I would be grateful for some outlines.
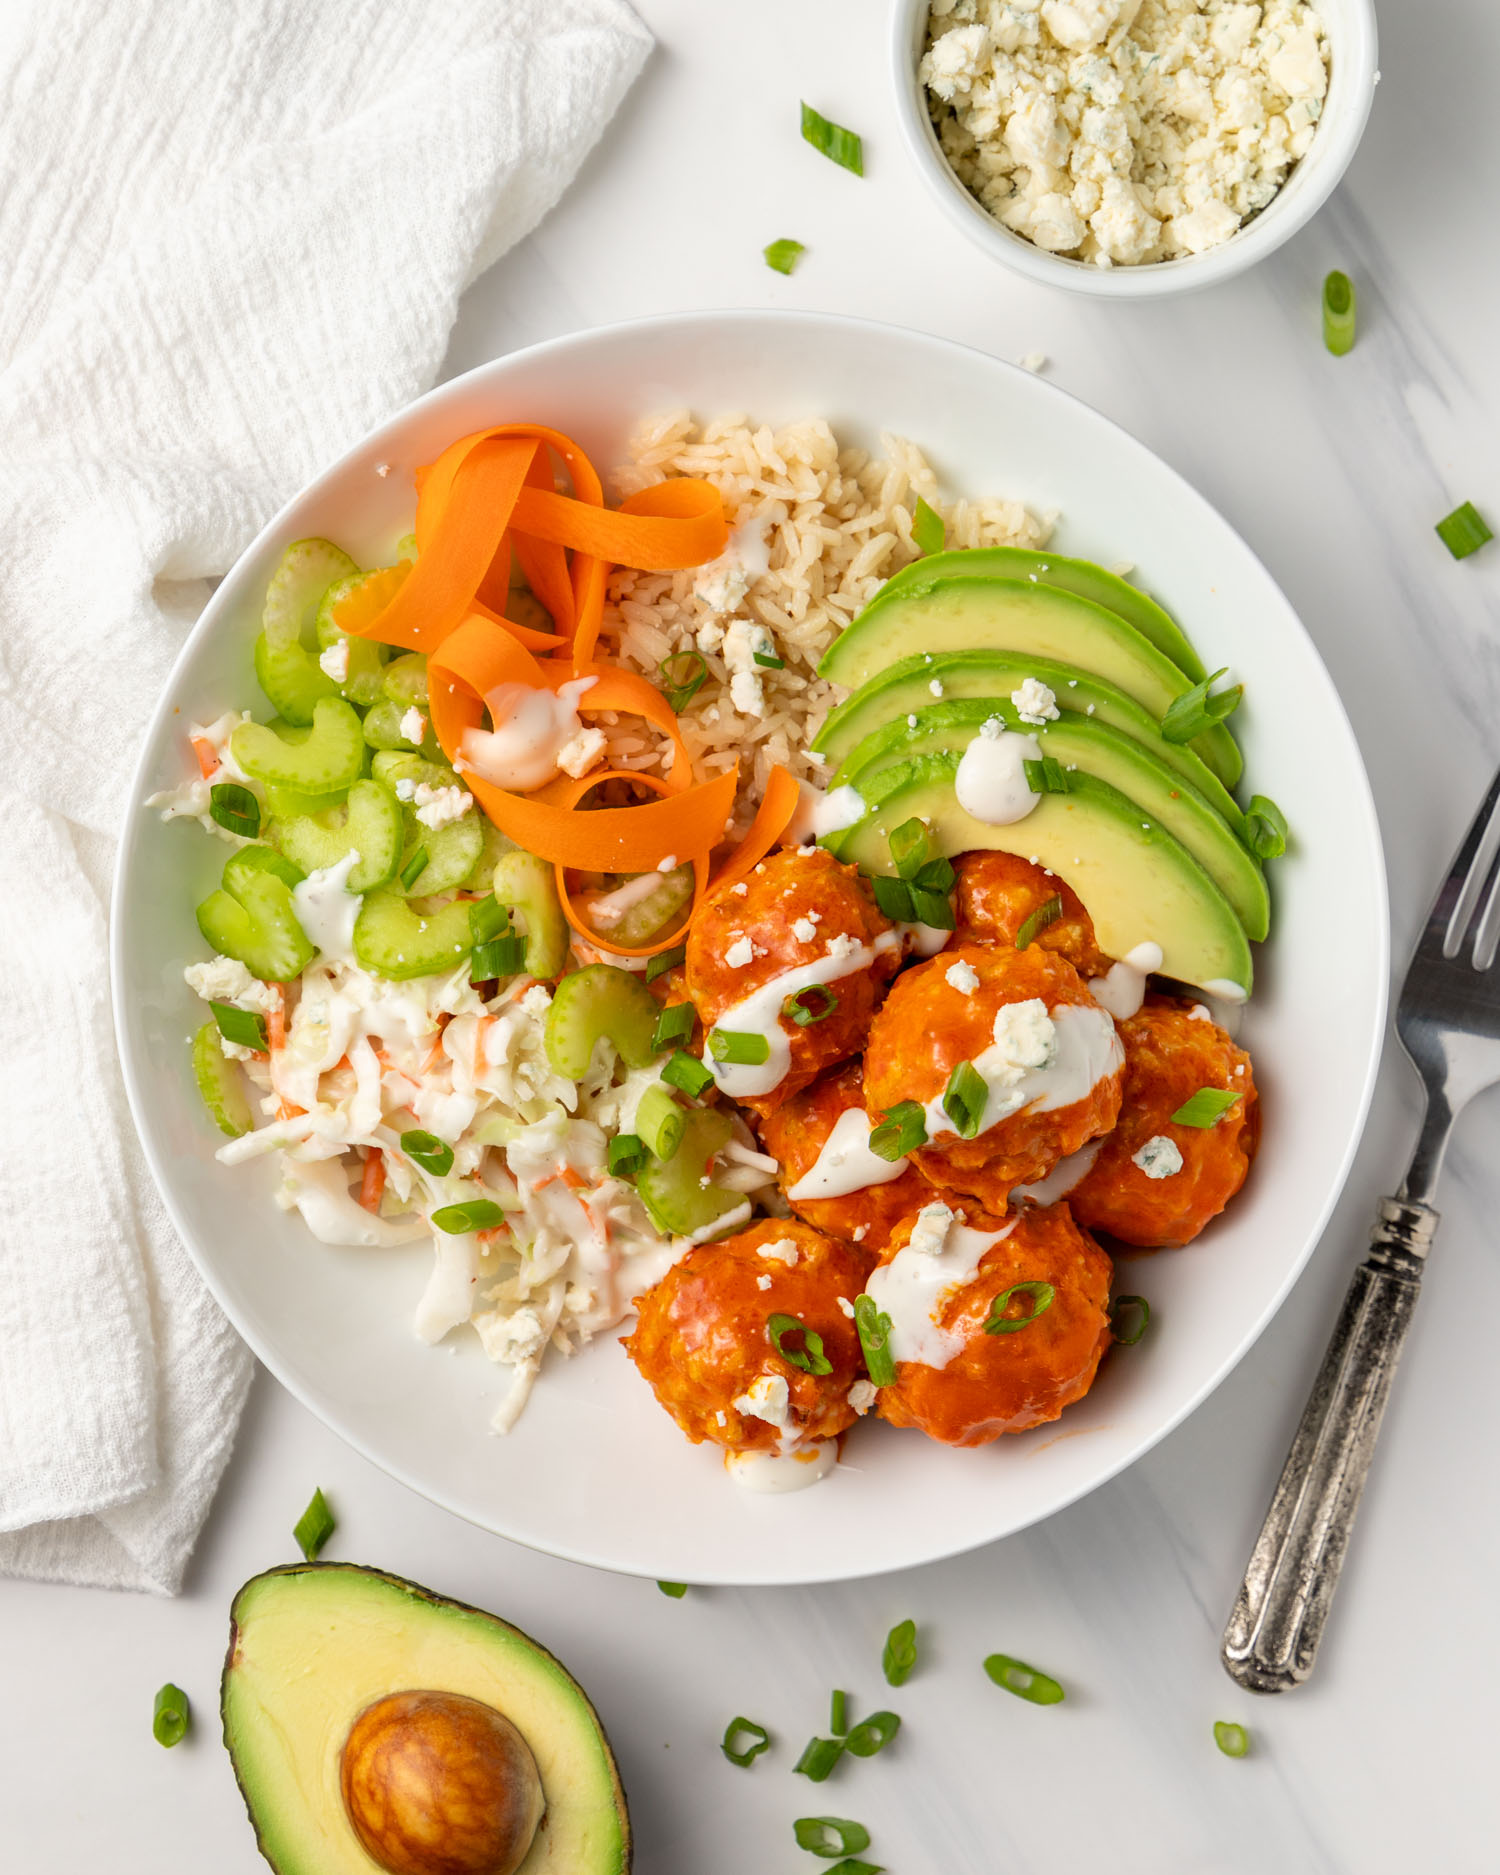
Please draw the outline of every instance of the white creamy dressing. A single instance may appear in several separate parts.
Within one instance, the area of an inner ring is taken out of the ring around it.
[[[899,1178],[906,1169],[906,1158],[888,1162],[869,1148],[871,1128],[868,1114],[860,1108],[850,1108],[840,1115],[809,1171],[786,1194],[791,1201],[840,1197]]]
[[[1118,1021],[1129,1019],[1138,1012],[1144,1000],[1148,977],[1161,968],[1163,957],[1162,949],[1152,941],[1135,946],[1122,960],[1114,963],[1104,977],[1090,980],[1088,986],[1096,1001]]]
[[[592,676],[564,683],[556,691],[519,684],[502,684],[486,694],[484,700],[494,725],[493,730],[466,729],[460,742],[465,769],[504,789],[526,793],[544,785],[559,774],[561,753],[581,732],[577,702],[597,680]]]
[[[661,871],[645,872],[612,890],[587,901],[586,909],[589,920],[597,926],[608,927],[619,923],[627,912],[650,898],[661,887]]]
[[[773,1090],[786,1075],[790,1062],[790,1045],[779,1019],[783,1004],[789,995],[843,978],[869,966],[880,953],[900,947],[900,938],[894,930],[879,934],[869,945],[852,944],[846,951],[831,943],[824,957],[779,974],[721,1016],[710,1032],[751,1033],[764,1037],[770,1049],[766,1061],[753,1065],[715,1061],[709,1046],[705,1048],[704,1065],[709,1068],[722,1092],[737,1100],[757,1097]]]
[[[345,963],[353,963],[353,934],[362,899],[347,889],[347,879],[362,857],[356,849],[352,849],[332,866],[312,871],[291,890],[295,915],[305,935],[326,958]]]
[[[855,788],[846,784],[825,792],[804,781],[799,784],[799,802],[782,837],[783,845],[806,845],[856,824],[866,813],[866,804]]]
[[[837,1461],[837,1441],[827,1440],[795,1445],[787,1451],[725,1453],[724,1466],[738,1487],[755,1494],[782,1494],[802,1489],[819,1481],[832,1471]]]
[[[347,1165],[341,1160],[327,1159],[288,1165],[276,1198],[284,1209],[296,1209],[315,1238],[326,1244],[383,1247],[412,1242],[429,1234],[428,1227],[421,1217],[384,1218],[360,1205],[349,1187]]]
[[[1109,1013],[1095,1006],[1062,1004],[1049,1013],[1037,998],[1026,1003],[1003,1005],[995,1016],[995,1041],[971,1063],[986,1084],[987,1096],[978,1131],[982,1133],[1023,1108],[1044,1112],[1067,1107],[1085,1098],[1092,1088],[1123,1065],[1124,1052]],[[958,1131],[938,1096],[925,1105],[928,1139]]]
[[[895,1362],[916,1362],[936,1368],[944,1368],[965,1345],[965,1333],[943,1328],[935,1318],[945,1299],[954,1289],[972,1281],[987,1250],[1008,1237],[1016,1227],[1014,1221],[996,1233],[981,1232],[959,1223],[947,1205],[925,1206],[922,1219],[942,1211],[948,1220],[936,1250],[921,1248],[924,1237],[921,1221],[910,1242],[870,1276],[865,1290],[891,1321],[889,1348]]]
[[[1103,1143],[1102,1138],[1091,1141],[1077,1151],[1065,1157],[1043,1178],[1031,1184],[1018,1187],[1010,1194],[1012,1204],[1019,1200],[1027,1200],[1039,1207],[1046,1207],[1059,1201],[1075,1188],[1091,1170]]]
[[[917,922],[901,924],[898,929],[906,939],[914,954],[924,959],[929,958],[941,952],[952,935],[951,930]]]
[[[1025,777],[1024,762],[1042,760],[1042,751],[1036,737],[1005,729],[998,716],[987,721],[965,749],[955,774],[955,794],[960,806],[977,820],[989,825],[1010,825],[1028,816],[1042,796],[1031,789]]]

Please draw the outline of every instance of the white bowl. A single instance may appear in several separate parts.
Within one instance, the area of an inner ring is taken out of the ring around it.
[[[925,41],[930,0],[896,0],[892,17],[891,57],[898,121],[905,142],[923,178],[948,216],[997,262],[1043,283],[1101,297],[1137,299],[1197,290],[1239,274],[1278,248],[1309,221],[1333,192],[1350,163],[1365,128],[1377,80],[1377,29],[1373,0],[1309,0],[1325,21],[1331,52],[1329,89],[1311,146],[1271,203],[1223,244],[1202,254],[1155,263],[1103,267],[1048,252],[1001,224],[969,192],[946,161],[933,127],[917,72]]]
[[[818,1487],[782,1498],[745,1496],[727,1480],[712,1449],[686,1444],[610,1335],[546,1371],[516,1431],[499,1439],[486,1426],[504,1379],[467,1335],[455,1355],[419,1344],[408,1326],[430,1264],[425,1246],[378,1251],[323,1247],[273,1204],[270,1166],[222,1167],[190,1074],[186,1040],[202,1017],[181,972],[205,953],[192,913],[221,868],[224,846],[137,805],[127,819],[113,907],[112,983],[126,1081],[147,1155],[172,1216],[227,1315],[282,1382],[361,1451],[421,1493],[494,1532],[559,1555],[651,1578],[750,1584],[838,1579],[918,1564],[997,1538],[1046,1516],[1117,1473],[1178,1423],[1233,1368],[1285,1296],[1331,1212],[1361,1130],[1382,1035],[1387,974],[1387,909],[1379,832],[1356,744],[1330,679],[1290,606],[1248,548],[1199,495],[1137,442],[1045,381],[955,344],[846,318],[766,311],[660,318],[569,337],[503,358],[431,393],[336,464],[277,516],[219,587],[183,651],[148,733],[135,782],[135,802],[189,772],[184,726],[255,701],[250,650],[266,579],[290,539],[327,534],[369,563],[409,526],[412,470],[462,433],[502,420],[542,420],[575,436],[600,466],[620,460],[633,422],[665,407],[747,411],[768,422],[825,414],[843,437],[870,444],[887,428],[921,442],[950,490],[1007,493],[1060,513],[1058,548],[1139,567],[1141,579],[1190,630],[1210,667],[1228,663],[1249,687],[1241,727],[1249,780],[1288,812],[1296,851],[1275,866],[1276,927],[1243,1028],[1265,1098],[1262,1154],[1246,1193],[1197,1246],[1122,1271],[1121,1288],[1148,1294],[1158,1311],[1145,1341],[1108,1359],[1095,1390],[1057,1425],[966,1453],[870,1422],[850,1434],[844,1465]]]

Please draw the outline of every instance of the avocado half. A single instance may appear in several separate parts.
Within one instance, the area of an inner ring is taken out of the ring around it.
[[[587,1696],[556,1658],[510,1623],[379,1570],[343,1563],[307,1563],[277,1568],[250,1579],[235,1597],[221,1695],[224,1740],[262,1852],[278,1875],[371,1875],[379,1866],[362,1846],[343,1804],[340,1761],[352,1725],[376,1702],[417,1690],[477,1701],[509,1720],[529,1748],[541,1781],[545,1812],[517,1875],[629,1875],[632,1840],[625,1798],[607,1736]]]

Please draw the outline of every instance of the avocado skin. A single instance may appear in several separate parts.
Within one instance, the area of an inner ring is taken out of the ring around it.
[[[246,1786],[230,1731],[227,1699],[241,1634],[241,1610],[245,1597],[262,1584],[277,1577],[339,1574],[376,1580],[429,1607],[478,1618],[506,1631],[555,1671],[559,1678],[566,1682],[598,1733],[610,1771],[614,1804],[619,1821],[619,1860],[609,1875],[630,1875],[633,1868],[633,1839],[626,1798],[612,1746],[597,1713],[586,1693],[556,1656],[512,1624],[486,1610],[440,1594],[410,1580],[372,1566],[341,1562],[302,1562],[273,1567],[243,1583],[231,1603],[229,1641],[221,1674],[220,1703],[221,1734],[258,1848],[273,1869],[278,1867],[263,1837],[250,1790]]]

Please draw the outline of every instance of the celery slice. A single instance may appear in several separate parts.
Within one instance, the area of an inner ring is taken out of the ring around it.
[[[221,1132],[230,1137],[238,1137],[251,1130],[252,1116],[239,1067],[223,1054],[217,1024],[210,1022],[202,1026],[193,1039],[191,1056],[194,1079],[208,1112]]]
[[[530,975],[544,980],[560,975],[568,954],[568,927],[558,898],[553,867],[537,856],[519,849],[505,854],[496,865],[491,886],[496,899],[514,913],[519,913],[526,937],[525,968]]]
[[[598,963],[564,977],[556,989],[546,1017],[544,1040],[548,1059],[555,1072],[577,1082],[587,1072],[597,1041],[607,1036],[629,1068],[644,1068],[655,1056],[652,1039],[658,1012],[657,1004],[642,982],[628,971]]]
[[[308,652],[317,648],[316,619],[322,597],[333,582],[359,574],[359,567],[347,554],[326,539],[310,537],[290,543],[269,582],[262,612],[262,628],[273,645],[301,644]]]
[[[421,744],[414,743],[405,735],[402,725],[408,707],[382,697],[373,703],[365,717],[363,727],[364,738],[371,748],[381,751],[411,753],[423,752],[431,756],[442,753],[428,723]]]
[[[197,921],[203,936],[217,951],[241,962],[260,980],[279,982],[296,978],[316,953],[297,921],[288,885],[272,872],[254,870],[237,880],[234,894],[222,888],[212,894],[197,907]]]
[[[694,885],[694,874],[691,865],[682,865],[659,877],[648,894],[631,905],[612,923],[596,920],[592,914],[594,901],[587,902],[583,909],[588,923],[602,936],[627,949],[640,948],[667,926],[679,922],[679,916],[691,899]],[[620,875],[620,884],[632,883],[635,878],[649,875]]]
[[[414,706],[426,712],[429,702],[429,691],[427,658],[421,653],[406,653],[392,660],[383,670],[382,687],[385,697],[403,710]]]
[[[346,790],[360,775],[365,761],[365,745],[359,717],[353,708],[338,696],[322,697],[315,703],[311,727],[302,734],[279,732],[272,726],[243,722],[231,735],[230,748],[236,762],[252,779],[309,794]]]
[[[291,870],[300,874],[336,865],[353,848],[361,856],[348,875],[346,889],[360,894],[385,884],[396,872],[406,832],[401,805],[391,790],[375,780],[358,780],[350,788],[346,804],[321,813],[295,817],[275,826],[280,850]]]
[[[316,658],[296,640],[277,645],[263,630],[255,641],[253,657],[255,673],[261,689],[280,715],[293,725],[311,725],[317,701],[340,695],[339,686],[321,668]]]
[[[226,863],[221,880],[222,889],[238,899],[241,887],[252,874],[269,873],[279,878],[290,888],[300,883],[305,876],[305,868],[268,844],[256,843],[245,846],[233,854]]]
[[[393,980],[406,980],[456,968],[473,947],[467,902],[455,902],[422,915],[393,889],[381,889],[366,895],[355,923],[353,945],[356,960],[366,969]]]
[[[387,648],[372,639],[344,633],[333,619],[333,608],[363,583],[365,575],[353,575],[333,582],[325,591],[319,603],[315,623],[315,635],[321,651],[341,645],[348,646],[346,674],[337,687],[344,697],[360,707],[372,705],[381,695]]]
[[[719,1219],[730,1230],[729,1216],[745,1207],[744,1194],[701,1183],[706,1167],[732,1136],[730,1118],[718,1109],[700,1109],[688,1112],[681,1144],[669,1160],[650,1159],[637,1175],[637,1190],[656,1228],[665,1233],[693,1236],[710,1230]]]

